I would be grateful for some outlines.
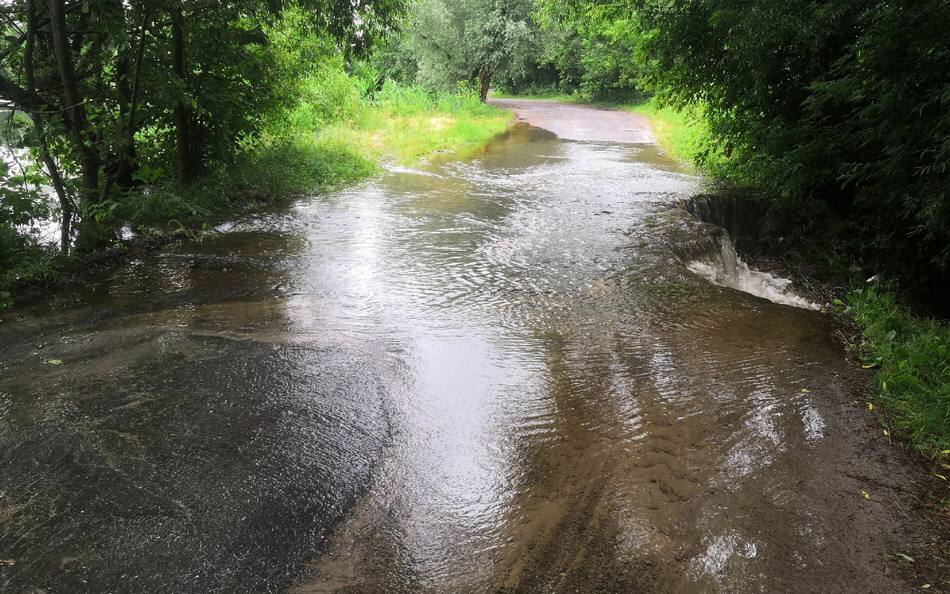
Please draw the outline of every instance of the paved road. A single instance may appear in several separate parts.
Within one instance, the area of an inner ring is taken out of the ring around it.
[[[910,592],[925,582],[941,587],[934,550],[947,536],[920,502],[939,482],[916,457],[890,444],[862,406],[864,374],[846,361],[829,316],[714,285],[691,270],[691,263],[716,261],[718,234],[676,206],[701,184],[651,145],[643,121],[633,115],[569,105],[505,101],[521,118],[550,130],[520,124],[475,159],[393,169],[366,183],[238,222],[200,243],[185,243],[133,262],[71,294],[4,317],[0,325],[0,555],[0,588],[5,592],[686,592]]]

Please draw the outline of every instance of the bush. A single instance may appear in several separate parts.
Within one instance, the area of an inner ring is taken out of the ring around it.
[[[284,137],[264,137],[255,139],[242,147],[235,164],[222,172],[221,184],[234,193],[253,199],[270,201],[277,197],[306,193],[328,188],[364,177],[375,170],[375,166],[344,139],[325,133],[298,132]]]
[[[12,305],[14,293],[26,287],[46,284],[57,276],[57,267],[63,258],[56,246],[39,243],[31,235],[21,233],[13,227],[7,224],[0,223],[0,311]]]
[[[398,115],[413,115],[430,110],[433,106],[433,96],[429,91],[419,85],[403,85],[387,79],[380,90],[376,92],[373,98],[373,105],[377,108]]]

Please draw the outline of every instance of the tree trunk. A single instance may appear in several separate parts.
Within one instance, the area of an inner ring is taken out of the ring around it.
[[[33,122],[42,161],[47,169],[51,183],[58,198],[61,210],[61,227],[60,248],[62,253],[68,253],[71,239],[71,225],[73,214],[73,204],[66,191],[58,166],[52,157],[46,135],[43,112],[37,109],[29,113]],[[33,59],[37,29],[37,16],[35,0],[27,0],[27,26],[26,41],[24,51],[24,69],[27,91],[31,94],[35,93],[35,72]]]
[[[93,203],[96,199],[99,182],[99,157],[96,147],[90,138],[83,100],[80,93],[72,59],[66,25],[64,0],[48,0],[50,16],[50,26],[57,65],[62,84],[66,118],[80,162],[84,203]]]
[[[94,249],[101,246],[105,240],[94,218],[87,211],[98,202],[100,163],[97,144],[92,137],[85,113],[84,100],[80,93],[73,62],[66,22],[65,0],[47,0],[50,16],[50,28],[54,52],[63,90],[64,106],[64,119],[71,134],[80,167],[82,189],[79,203],[84,212],[80,222],[80,236],[77,243],[88,249]]]
[[[479,71],[478,78],[480,99],[483,103],[487,101],[487,99],[490,87],[491,74],[486,67],[482,67]]]
[[[124,190],[131,188],[133,181],[132,177],[135,170],[136,153],[134,140],[135,126],[132,115],[133,92],[131,78],[131,62],[127,52],[123,52],[116,58],[116,72],[121,128],[121,135],[118,144],[115,148],[113,176],[117,185]]]
[[[57,165],[51,155],[45,132],[43,118],[38,114],[34,114],[33,118],[41,153],[41,158],[48,171],[51,182],[60,204],[61,218],[60,250],[64,254],[68,254],[71,241],[71,229],[74,212],[73,204],[66,191],[64,182]]]
[[[174,114],[174,121],[176,132],[176,166],[179,182],[184,185],[194,180],[196,171],[193,155],[192,121],[191,110],[184,97],[185,81],[185,68],[183,18],[180,7],[176,7],[173,11],[171,20],[172,36],[173,72],[181,89],[182,95],[175,107]]]

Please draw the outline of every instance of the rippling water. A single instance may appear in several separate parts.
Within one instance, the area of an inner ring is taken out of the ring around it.
[[[827,486],[842,483],[834,463],[842,446],[826,437],[842,423],[829,418],[828,394],[839,389],[840,352],[821,313],[793,308],[708,282],[684,264],[682,247],[708,231],[675,204],[695,192],[699,182],[649,145],[571,142],[522,125],[474,159],[392,169],[366,184],[237,223],[218,235],[126,266],[64,303],[44,304],[1,326],[0,443],[2,458],[0,553],[18,561],[3,574],[6,585],[47,587],[54,591],[271,591],[289,587],[302,592],[668,591],[673,592],[831,590],[892,591],[889,577],[865,570],[876,550],[865,542],[882,524],[855,525],[848,517],[861,500],[837,497]]]

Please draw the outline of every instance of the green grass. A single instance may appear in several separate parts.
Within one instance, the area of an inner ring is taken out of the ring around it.
[[[324,190],[361,179],[376,171],[376,164],[367,158],[345,139],[323,131],[311,133],[304,132],[278,137],[265,137],[253,143],[239,154],[236,162],[222,173],[230,179],[221,182],[232,192],[243,194],[249,200],[293,195]]]
[[[879,408],[883,411],[892,433],[906,439],[924,454],[931,457],[950,456],[950,327],[945,323],[916,317],[897,304],[893,293],[872,284],[852,291],[847,295],[848,309],[862,330],[863,336],[860,352],[867,366],[879,369],[873,380],[873,388]]]
[[[684,110],[680,111],[667,106],[660,106],[653,98],[636,104],[620,105],[621,109],[642,115],[648,119],[659,144],[668,154],[681,161],[691,164],[695,164],[698,156],[705,150],[707,130],[700,109]]]
[[[351,126],[359,142],[375,159],[394,159],[406,165],[439,154],[466,155],[480,149],[490,140],[508,128],[514,121],[510,113],[482,103],[473,91],[464,87],[453,93],[430,93],[419,87],[387,84],[374,97]]]
[[[349,145],[360,148],[365,158],[375,161],[393,160],[403,164],[411,164],[423,159],[445,154],[464,156],[480,150],[490,140],[507,129],[513,122],[512,114],[481,103],[475,95],[465,92],[432,94],[416,87],[404,87],[393,85],[385,88],[350,121],[340,123],[325,132],[346,140]]]

